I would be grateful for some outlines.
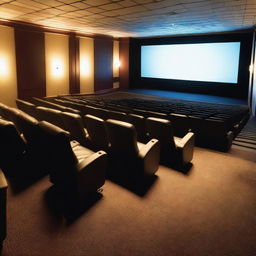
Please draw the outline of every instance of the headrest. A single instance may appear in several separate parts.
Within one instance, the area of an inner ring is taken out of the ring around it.
[[[20,99],[16,99],[16,104],[19,103],[21,103],[28,106],[32,106],[31,107],[35,106],[35,105],[27,101],[21,100]]]
[[[88,114],[84,116],[86,118],[95,120],[99,121],[104,122],[104,120],[98,117]]]
[[[123,126],[122,127],[133,129],[132,128],[134,129],[134,126],[130,123],[122,121],[111,119],[107,119],[106,121],[107,123],[119,126]]]
[[[147,120],[153,121],[166,124],[171,124],[171,122],[169,120],[165,119],[152,117],[148,117]]]
[[[62,115],[69,117],[76,118],[74,119],[79,119],[82,117],[78,114],[77,114],[69,112],[62,112]]]
[[[18,117],[21,119],[23,119],[28,122],[35,125],[38,124],[38,120],[26,113],[22,111],[19,111]]]
[[[45,131],[49,134],[54,135],[61,134],[65,134],[63,135],[69,136],[69,132],[66,131],[57,126],[50,123],[46,121],[40,121],[39,123],[39,127]]]
[[[58,110],[46,107],[39,106],[35,108],[38,110],[40,110],[53,113],[60,114],[61,112],[62,111]]]

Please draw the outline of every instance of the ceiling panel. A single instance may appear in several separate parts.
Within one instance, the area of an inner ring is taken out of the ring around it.
[[[85,33],[101,33],[111,35],[118,37],[127,36],[133,36],[137,37],[146,36],[173,35],[200,33],[222,32],[250,28],[254,27],[256,22],[256,0],[159,0],[55,0],[0,0],[0,19],[29,22],[58,29],[62,29]]]

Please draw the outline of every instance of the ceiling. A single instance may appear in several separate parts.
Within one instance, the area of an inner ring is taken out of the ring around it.
[[[256,0],[0,0],[0,19],[18,21],[28,22],[54,28],[74,31],[82,33],[94,33],[111,35],[117,37],[137,37],[167,35],[175,35],[201,33],[221,32],[252,28],[256,23]]]

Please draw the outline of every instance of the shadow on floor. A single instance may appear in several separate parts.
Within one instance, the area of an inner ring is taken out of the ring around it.
[[[75,195],[61,192],[53,185],[46,191],[45,195],[45,199],[46,203],[52,214],[56,216],[57,217],[64,217],[67,225],[71,225],[74,222],[80,217],[84,214],[99,201],[102,197],[101,190],[97,191],[98,192],[88,194],[83,200],[79,200]]]
[[[137,195],[141,197],[144,197],[157,180],[158,178],[159,177],[155,175],[149,176],[129,175],[131,176],[125,175],[121,175],[116,172],[114,174],[112,173],[107,176],[108,179],[113,182],[129,190]]]
[[[5,173],[6,177],[8,181],[8,185],[10,186],[13,193],[16,194],[20,193],[25,190],[29,188],[29,187],[37,182],[47,175],[48,173],[45,171],[33,169],[34,170],[25,169],[21,169],[12,174],[8,173]]]

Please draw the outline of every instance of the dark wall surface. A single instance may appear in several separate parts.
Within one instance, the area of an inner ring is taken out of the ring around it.
[[[45,49],[44,32],[36,31],[24,30],[26,29],[15,28],[15,39],[16,57],[18,96],[18,98],[23,99],[29,98],[34,96],[37,97],[42,97],[46,95],[46,89],[45,66]]]

